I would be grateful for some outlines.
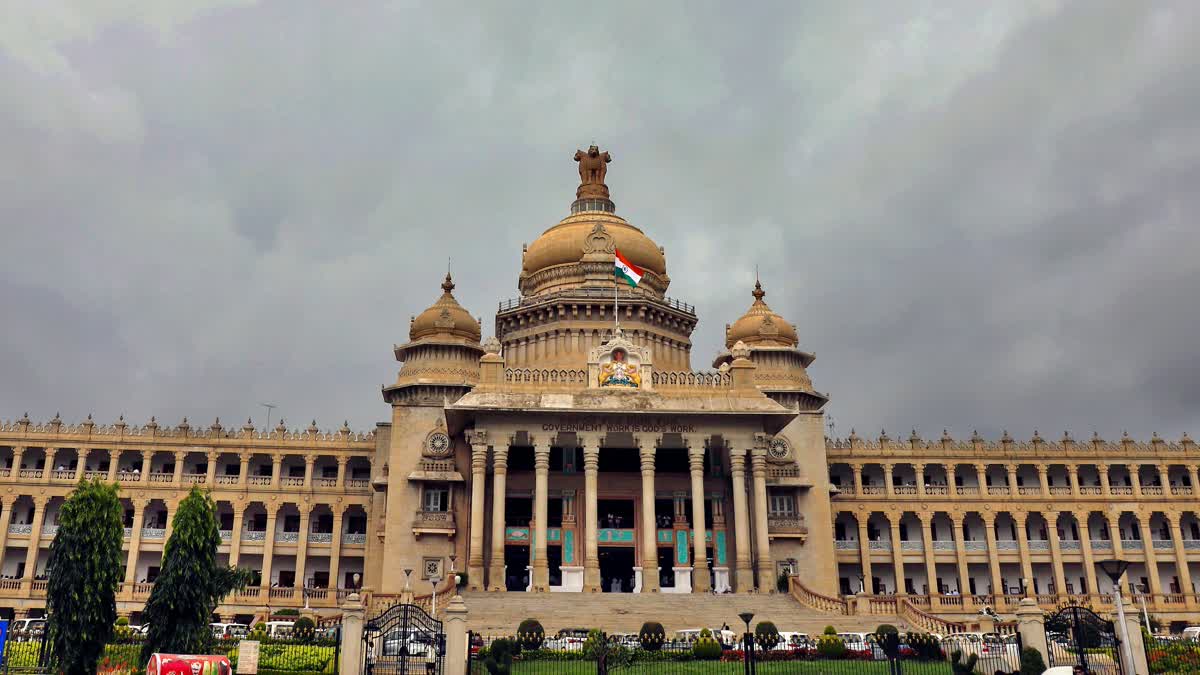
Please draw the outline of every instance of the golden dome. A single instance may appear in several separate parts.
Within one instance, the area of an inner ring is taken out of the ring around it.
[[[794,347],[799,343],[795,328],[781,316],[771,310],[763,300],[766,293],[762,290],[761,283],[756,281],[755,289],[752,294],[755,299],[748,311],[740,318],[726,329],[726,347],[730,348],[740,340],[751,347],[756,345]]]
[[[636,227],[612,213],[601,211],[585,211],[572,214],[544,232],[540,237],[527,247],[523,262],[523,272],[528,275],[559,265],[579,263],[589,250],[588,241],[599,225],[611,238],[612,242],[631,263],[662,276],[666,271],[666,261],[657,244]]]
[[[410,328],[410,340],[415,341],[427,338],[435,337],[464,339],[474,343],[479,343],[481,336],[481,325],[457,301],[451,293],[455,286],[448,272],[441,286],[444,292],[434,304],[413,319]]]

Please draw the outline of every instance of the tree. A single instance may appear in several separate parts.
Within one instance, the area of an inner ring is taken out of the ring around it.
[[[96,480],[82,482],[61,507],[57,534],[51,545],[47,567],[47,606],[49,638],[60,671],[68,675],[96,673],[96,665],[113,633],[116,616],[115,594],[121,581],[122,567],[121,551],[123,535],[122,510],[115,485]]]
[[[194,487],[180,504],[172,520],[172,534],[165,546],[160,573],[145,607],[143,618],[149,627],[142,653],[142,662],[147,662],[153,653],[204,653],[211,641],[211,616],[216,607],[227,594],[245,585],[251,576],[248,571],[217,564],[217,553],[220,537],[215,504],[208,495]]]

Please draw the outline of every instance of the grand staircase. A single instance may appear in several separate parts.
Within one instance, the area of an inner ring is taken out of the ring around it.
[[[836,615],[805,606],[788,594],[751,595],[578,593],[500,593],[473,592],[462,594],[468,609],[467,628],[485,635],[512,635],[523,618],[534,618],[541,622],[547,633],[552,634],[563,628],[598,628],[610,633],[637,632],[645,621],[658,621],[669,633],[676,630],[719,627],[726,623],[736,631],[743,625],[737,614],[747,611],[754,612],[754,621],[771,620],[779,630],[819,634],[826,625],[833,625],[839,632],[854,631],[872,632],[881,623],[891,623],[904,632],[909,627],[896,616],[856,616]]]

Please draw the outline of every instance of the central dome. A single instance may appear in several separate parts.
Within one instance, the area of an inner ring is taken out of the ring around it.
[[[547,230],[526,248],[522,271],[527,276],[556,266],[580,263],[586,254],[592,252],[588,242],[599,224],[611,238],[612,244],[633,264],[661,276],[666,274],[666,258],[657,244],[636,227],[612,213],[601,211],[586,211],[571,215]]]

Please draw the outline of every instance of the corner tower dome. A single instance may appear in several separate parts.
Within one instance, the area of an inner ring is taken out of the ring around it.
[[[772,310],[763,299],[766,293],[757,279],[753,293],[754,301],[745,314],[732,324],[726,327],[726,348],[732,348],[739,340],[749,346],[766,346],[797,347],[798,337],[794,326]]]
[[[443,294],[433,305],[412,319],[409,338],[414,341],[430,338],[453,339],[458,338],[478,345],[481,338],[481,324],[469,314],[457,301],[452,293],[455,286],[448,272],[441,286]]]

